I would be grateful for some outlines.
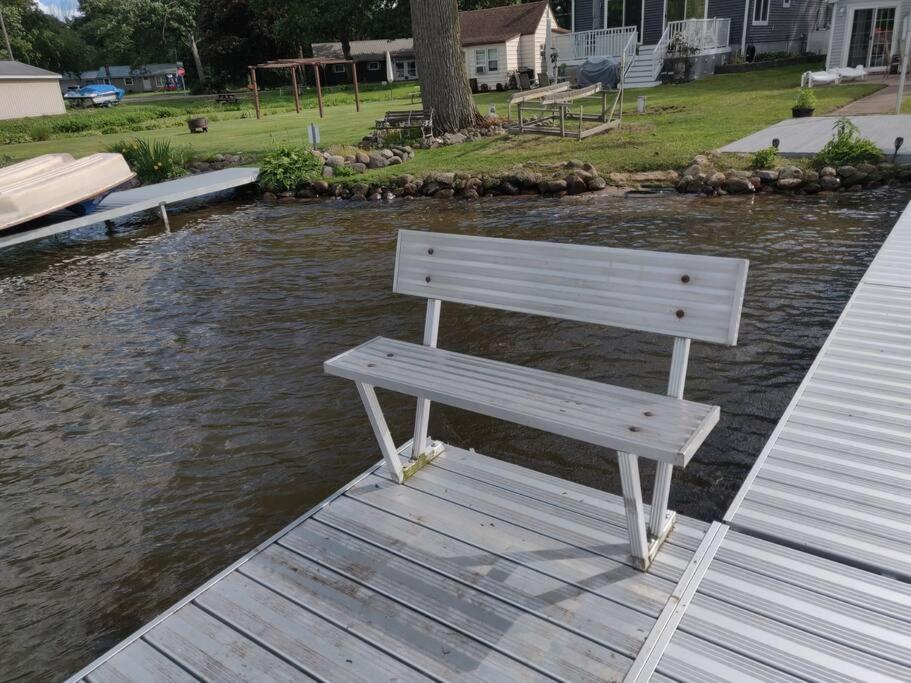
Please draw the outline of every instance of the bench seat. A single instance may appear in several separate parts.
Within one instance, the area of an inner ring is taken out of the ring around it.
[[[419,397],[613,449],[624,451],[677,466],[685,466],[719,419],[719,407],[611,385],[444,350],[432,347],[378,337],[325,362],[324,372],[361,383]]]

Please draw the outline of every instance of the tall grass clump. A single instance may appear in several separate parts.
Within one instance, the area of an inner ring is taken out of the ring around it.
[[[136,174],[139,180],[144,184],[155,183],[178,177],[186,173],[186,167],[189,160],[189,148],[173,146],[169,141],[159,140],[150,141],[137,138],[130,140],[122,140],[111,146],[110,151],[122,154],[130,167]]]
[[[864,163],[875,163],[881,160],[882,153],[874,142],[861,136],[858,127],[849,118],[841,117],[834,125],[835,132],[832,139],[824,146],[814,159],[816,167],[854,165]]]

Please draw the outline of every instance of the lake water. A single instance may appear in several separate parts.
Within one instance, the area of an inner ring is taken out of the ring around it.
[[[0,605],[0,680],[50,680],[73,672],[380,458],[352,383],[322,376],[321,361],[377,334],[419,342],[425,303],[390,293],[396,227],[743,257],[751,260],[739,345],[735,349],[694,342],[685,397],[721,405],[722,420],[685,472],[675,474],[671,505],[681,513],[707,520],[719,518],[729,503],[860,277],[911,195],[882,192],[824,198],[769,196],[712,200],[677,197],[494,200],[476,203],[427,201],[381,205],[232,202],[172,217],[173,234],[156,225],[126,227],[111,239],[98,229],[0,254]],[[665,388],[672,340],[643,334],[444,304],[439,342],[446,348],[658,392]],[[433,409],[432,436],[605,490],[620,491],[615,460],[608,451],[455,410]],[[391,426],[399,441],[409,437],[414,400],[383,394]]]

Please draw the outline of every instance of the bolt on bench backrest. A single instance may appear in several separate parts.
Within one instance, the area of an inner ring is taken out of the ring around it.
[[[470,236],[403,230],[399,234],[393,290],[400,293],[459,303],[644,331],[735,346],[749,261],[741,259]]]

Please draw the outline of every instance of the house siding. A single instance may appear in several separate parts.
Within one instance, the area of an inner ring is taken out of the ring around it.
[[[643,35],[641,38],[643,44],[648,45],[656,44],[663,34],[664,28],[664,0],[645,0]]]
[[[552,29],[558,27],[556,18],[548,7],[543,14],[534,34],[526,34],[519,37],[518,44],[518,66],[532,68],[537,75],[542,69],[541,51],[546,41],[547,27],[547,16],[550,15]],[[558,36],[562,34],[553,33],[552,39],[555,45]]]
[[[517,36],[504,43],[500,43],[480,45],[474,45],[464,48],[465,67],[469,78],[477,78],[478,88],[486,84],[490,90],[495,90],[498,84],[505,86],[508,82],[509,72],[513,71],[519,67],[519,37]],[[491,49],[495,47],[498,51],[498,70],[492,73],[476,74],[475,50]]]
[[[0,83],[0,120],[47,115],[65,114],[65,108],[58,80],[54,79],[31,80],[27,79],[2,79]]]
[[[578,32],[592,30],[597,27],[594,22],[593,8],[596,0],[575,0],[575,27],[570,29]]]
[[[821,28],[825,17],[825,0],[790,0],[790,7],[784,7],[784,0],[770,0],[769,19],[767,24],[754,24],[752,20],[756,0],[749,0],[749,12],[747,22],[746,45],[755,45],[757,52],[783,52],[798,53],[804,48],[806,37],[810,32]],[[744,0],[709,0],[708,16],[731,19],[730,38],[731,44],[739,48],[742,37],[744,13]]]
[[[901,2],[895,2],[891,0],[885,0],[875,3],[871,3],[867,0],[838,0],[834,9],[832,23],[831,49],[827,57],[827,68],[857,65],[846,63],[848,58],[847,49],[847,43],[849,36],[852,13],[850,8],[857,7],[886,6],[898,6],[895,23],[895,34],[900,34],[903,18],[911,12],[911,0],[905,0]],[[840,13],[844,7],[844,14]]]

